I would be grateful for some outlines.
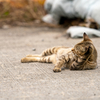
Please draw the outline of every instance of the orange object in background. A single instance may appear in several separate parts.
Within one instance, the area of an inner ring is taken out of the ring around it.
[[[12,0],[10,0],[0,0],[0,2],[8,2]]]
[[[46,0],[33,0],[33,1],[38,3],[42,5],[44,5],[45,1]]]
[[[0,0],[0,2],[5,2],[9,3],[12,7],[19,8],[25,7],[27,4],[26,0]]]
[[[27,4],[28,6],[28,1],[26,0],[0,0],[0,2],[5,2],[9,3],[12,7],[18,8],[22,8],[26,6]],[[40,5],[44,5],[45,1],[46,0],[29,0],[34,2],[32,3],[36,3]]]
[[[8,2],[12,7],[21,8],[25,6],[26,6],[28,1],[26,0],[0,0],[0,2]],[[46,0],[31,0],[29,1],[33,1],[34,4],[34,2],[41,5],[44,5],[45,1]]]
[[[22,8],[26,6],[27,4],[26,0],[10,0],[9,2],[12,7],[18,8]]]

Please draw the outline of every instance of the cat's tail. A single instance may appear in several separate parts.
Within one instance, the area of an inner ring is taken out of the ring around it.
[[[68,47],[59,46],[55,47],[49,48],[43,51],[41,55],[42,56],[46,56],[54,54],[56,54],[59,49],[62,48],[66,48]]]

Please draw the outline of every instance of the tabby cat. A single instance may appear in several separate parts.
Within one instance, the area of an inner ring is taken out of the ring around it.
[[[83,41],[75,45],[74,48],[70,48],[62,46],[57,47],[53,47],[45,50],[41,55],[29,55],[24,58],[21,59],[21,61],[22,63],[33,62],[51,63],[53,63],[55,66],[53,70],[55,72],[60,72],[62,68],[62,67],[66,67],[70,69],[71,70],[79,70],[92,69],[96,68],[97,62],[97,52],[92,42],[89,38],[85,32],[83,35]]]

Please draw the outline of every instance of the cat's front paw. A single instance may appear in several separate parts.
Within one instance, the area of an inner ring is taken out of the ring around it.
[[[23,58],[22,57],[21,62],[24,63],[28,62],[27,58]]]
[[[52,70],[55,72],[61,72],[61,68],[56,67]]]
[[[72,66],[71,65],[70,70],[75,70],[75,68],[76,67]]]
[[[78,70],[79,68],[79,66],[77,64],[73,63],[70,68],[70,70]]]

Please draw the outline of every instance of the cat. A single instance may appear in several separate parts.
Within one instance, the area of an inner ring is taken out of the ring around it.
[[[81,70],[92,69],[96,68],[97,64],[97,51],[92,42],[89,38],[85,32],[83,35],[83,41],[82,41],[74,46],[74,48],[72,48],[61,46],[54,47],[44,50],[41,55],[29,55],[24,58],[21,59],[21,61],[22,63],[33,62],[51,63],[53,63],[55,66],[53,70],[55,72],[61,72],[62,67],[66,67],[70,69],[71,70]]]

